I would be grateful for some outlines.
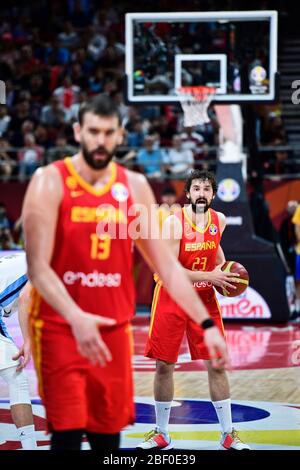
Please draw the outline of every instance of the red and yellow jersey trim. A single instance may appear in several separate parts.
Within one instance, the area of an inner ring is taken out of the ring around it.
[[[183,213],[184,217],[192,228],[196,231],[202,234],[204,234],[207,230],[209,227],[211,223],[211,212],[209,208],[208,210],[208,220],[206,226],[205,225],[204,229],[201,229],[194,224],[192,220],[189,216],[187,212],[185,206],[183,209]]]
[[[110,162],[109,167],[111,170],[111,175],[109,181],[102,187],[98,189],[95,188],[81,177],[76,171],[71,158],[67,156],[64,160],[66,166],[70,174],[74,177],[77,182],[83,189],[91,194],[96,196],[100,196],[108,192],[111,188],[117,177],[117,166],[115,162]]]

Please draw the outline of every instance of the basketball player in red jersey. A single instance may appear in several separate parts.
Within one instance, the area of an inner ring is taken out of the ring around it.
[[[33,350],[40,392],[45,408],[52,449],[80,449],[83,432],[87,436],[92,449],[118,449],[121,429],[134,421],[131,361],[132,343],[129,323],[134,313],[134,291],[132,271],[132,237],[153,270],[157,271],[171,295],[203,329],[205,341],[216,368],[226,367],[227,356],[225,342],[171,251],[159,237],[156,216],[150,221],[151,208],[155,201],[150,188],[144,176],[128,171],[111,161],[117,146],[122,143],[123,136],[118,109],[109,97],[103,95],[83,104],[79,112],[79,122],[74,125],[75,138],[80,145],[79,154],[39,169],[32,178],[24,202],[23,215],[29,276],[34,287],[30,317]],[[145,209],[140,211],[137,225],[140,233],[136,238],[130,229],[135,219],[132,209],[135,202]]]
[[[169,417],[174,393],[173,374],[184,332],[186,332],[192,360],[204,359],[208,372],[210,394],[222,429],[220,449],[249,450],[249,446],[241,441],[232,426],[230,395],[228,379],[224,369],[216,370],[212,365],[209,353],[203,339],[203,331],[195,322],[184,314],[181,307],[169,296],[162,280],[158,278],[153,298],[150,328],[145,356],[156,359],[156,370],[154,384],[154,389],[156,416],[156,428],[145,435],[145,441],[137,446],[141,449],[169,449],[174,447],[168,432]],[[220,310],[212,285],[236,289],[231,278],[236,274],[226,274],[220,269],[226,258],[219,243],[226,224],[225,215],[209,208],[217,190],[217,185],[213,174],[207,171],[193,170],[186,182],[186,194],[190,204],[175,214],[168,217],[163,225],[163,236],[168,240],[174,253],[184,268],[196,291],[208,310],[211,317],[223,336],[224,330]]]

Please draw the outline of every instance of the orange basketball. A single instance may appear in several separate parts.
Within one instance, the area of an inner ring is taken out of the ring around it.
[[[237,262],[233,261],[226,261],[223,265],[221,269],[225,272],[230,273],[236,273],[240,275],[239,277],[231,277],[235,280],[238,280],[238,282],[234,282],[236,289],[225,288],[217,286],[214,286],[217,291],[224,296],[230,297],[234,297],[240,295],[245,291],[249,284],[249,275],[245,267],[241,264]]]

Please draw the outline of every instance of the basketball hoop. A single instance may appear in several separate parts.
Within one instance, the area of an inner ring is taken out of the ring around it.
[[[207,113],[207,110],[211,102],[214,97],[216,92],[216,88],[208,86],[185,86],[178,88],[177,94],[179,98],[184,114],[184,126],[189,127],[197,125],[201,125],[209,122],[210,120]]]

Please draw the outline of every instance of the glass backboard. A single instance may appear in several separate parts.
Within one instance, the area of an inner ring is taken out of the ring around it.
[[[126,14],[126,92],[128,101],[134,103],[169,103],[178,101],[177,89],[182,86],[214,86],[217,90],[215,101],[227,103],[238,102],[268,102],[276,100],[277,54],[277,11],[254,11],[228,12],[138,13]]]

